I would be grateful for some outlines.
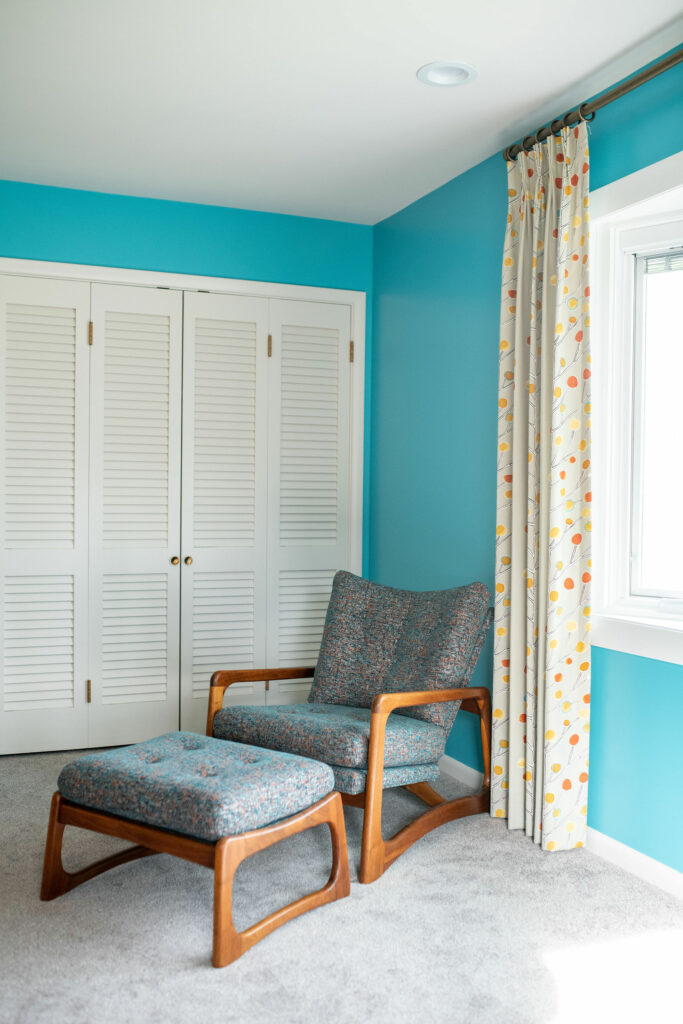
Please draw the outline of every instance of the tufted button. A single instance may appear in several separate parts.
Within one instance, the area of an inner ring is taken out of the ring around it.
[[[205,740],[201,737],[195,737],[183,736],[181,739],[181,745],[184,750],[194,750],[205,749],[207,745]]]

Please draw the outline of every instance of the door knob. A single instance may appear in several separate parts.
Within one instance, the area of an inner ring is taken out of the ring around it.
[[[190,565],[193,563],[193,559],[191,556],[187,556],[184,560],[184,561],[186,565]]]
[[[177,556],[175,556],[171,558],[171,564],[174,565],[178,565],[181,559]]]

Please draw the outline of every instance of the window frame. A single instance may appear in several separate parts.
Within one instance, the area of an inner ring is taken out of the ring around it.
[[[634,458],[638,451],[636,404],[641,398],[635,371],[636,352],[642,360],[643,347],[635,319],[637,256],[646,256],[683,246],[683,152],[601,189],[591,197],[594,215],[591,237],[591,260],[594,277],[592,351],[594,398],[593,432],[594,506],[594,590],[592,639],[597,645],[683,665],[683,600],[632,592],[633,526],[638,513],[637,468]]]

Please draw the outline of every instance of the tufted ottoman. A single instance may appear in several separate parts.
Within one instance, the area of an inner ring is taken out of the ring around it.
[[[132,860],[162,851],[214,869],[213,966],[225,966],[280,925],[306,911],[348,895],[350,889],[345,830],[341,799],[334,791],[333,771],[325,764],[307,758],[183,732],[176,732],[125,748],[87,755],[67,765],[61,772],[51,806],[40,899],[52,900],[104,871]],[[330,827],[334,861],[328,883],[321,889],[304,896],[242,932],[236,932],[232,920],[232,884],[237,867],[246,857],[287,837],[325,822]],[[125,839],[138,844],[74,873],[64,871],[61,854],[63,832],[66,824]]]

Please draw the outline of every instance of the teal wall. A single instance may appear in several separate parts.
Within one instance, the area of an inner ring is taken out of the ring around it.
[[[370,291],[372,279],[372,227],[341,222],[240,210],[230,208],[115,195],[5,181],[0,181],[0,252],[1,256],[224,277]]]
[[[494,569],[497,381],[500,273],[507,204],[506,168],[498,154],[376,226],[374,262],[374,317],[370,576],[380,582],[416,589],[457,585],[478,578],[492,586]],[[592,684],[594,708],[588,819],[591,826],[669,865],[683,868],[680,795],[681,771],[676,756],[675,723],[683,722],[683,668],[596,648]],[[683,65],[600,111],[591,126],[591,185],[594,189],[683,149]],[[480,767],[476,724],[470,715],[459,715],[446,752],[472,766]],[[479,661],[475,682],[489,684],[492,661],[490,642]]]
[[[683,807],[681,796],[683,773],[681,763],[680,734],[683,717],[683,667],[594,647],[591,716],[591,779],[589,789],[589,825],[683,872]]]
[[[340,222],[42,186],[0,180],[0,256],[60,262],[159,271],[367,291],[366,358],[365,550],[367,563],[369,518],[367,503],[369,492],[369,429],[371,406],[372,300],[372,266],[373,228]]]

